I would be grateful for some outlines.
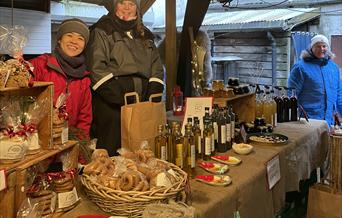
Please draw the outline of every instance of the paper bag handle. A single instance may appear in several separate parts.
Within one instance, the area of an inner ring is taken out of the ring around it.
[[[162,93],[158,93],[156,94],[151,94],[149,98],[149,101],[152,102],[152,99],[155,98],[162,97]]]
[[[124,96],[124,102],[126,106],[127,104],[127,97],[135,96],[136,103],[139,103],[139,97],[137,92],[128,92],[130,93],[125,93]]]

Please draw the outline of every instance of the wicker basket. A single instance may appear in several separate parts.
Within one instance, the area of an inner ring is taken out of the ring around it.
[[[115,190],[104,186],[92,180],[89,175],[83,174],[81,177],[81,182],[85,188],[85,191],[90,200],[97,204],[102,210],[113,215],[132,217],[141,217],[146,206],[153,203],[166,203],[172,199],[176,201],[181,200],[185,201],[185,193],[184,189],[187,182],[187,174],[175,165],[164,161],[161,162],[167,163],[170,168],[175,172],[177,182],[170,187],[166,188],[167,187],[153,188],[148,191],[143,192],[141,191],[125,191]]]

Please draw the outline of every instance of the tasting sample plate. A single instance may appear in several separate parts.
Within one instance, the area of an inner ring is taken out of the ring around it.
[[[248,141],[249,141],[254,144],[267,145],[283,145],[288,143],[288,137],[284,135],[275,133],[257,133],[253,134],[249,134],[247,137]]]
[[[209,161],[199,161],[198,164],[198,166],[211,173],[216,174],[223,174],[228,171],[229,168],[228,165],[219,163],[217,163]]]
[[[226,186],[230,184],[231,184],[232,180],[230,176],[226,175],[197,175],[195,178],[196,181],[202,182],[209,185],[218,186]]]
[[[234,156],[226,155],[215,155],[217,156],[213,156],[210,158],[221,163],[233,166],[240,164],[243,161],[239,158]]]

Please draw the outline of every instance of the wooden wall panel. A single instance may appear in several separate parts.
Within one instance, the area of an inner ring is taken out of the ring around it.
[[[240,77],[240,81],[246,83],[255,83],[271,85],[272,83],[272,49],[271,42],[267,37],[267,31],[263,32],[233,33],[215,33],[212,43],[212,55],[221,57],[226,56],[237,56],[243,59],[236,62],[236,72],[227,72],[228,76],[236,76]],[[277,85],[286,85],[289,71],[289,42],[290,44],[289,35],[287,32],[272,32],[272,35],[275,37],[277,46],[276,50],[277,56],[276,81]],[[213,65],[219,75],[215,78],[222,78],[223,74],[224,74],[222,66]]]

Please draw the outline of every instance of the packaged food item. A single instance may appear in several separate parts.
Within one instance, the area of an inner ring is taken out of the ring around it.
[[[209,185],[218,186],[226,186],[230,184],[231,184],[232,180],[230,176],[226,175],[199,175],[195,177],[196,182],[197,181],[202,182]]]

